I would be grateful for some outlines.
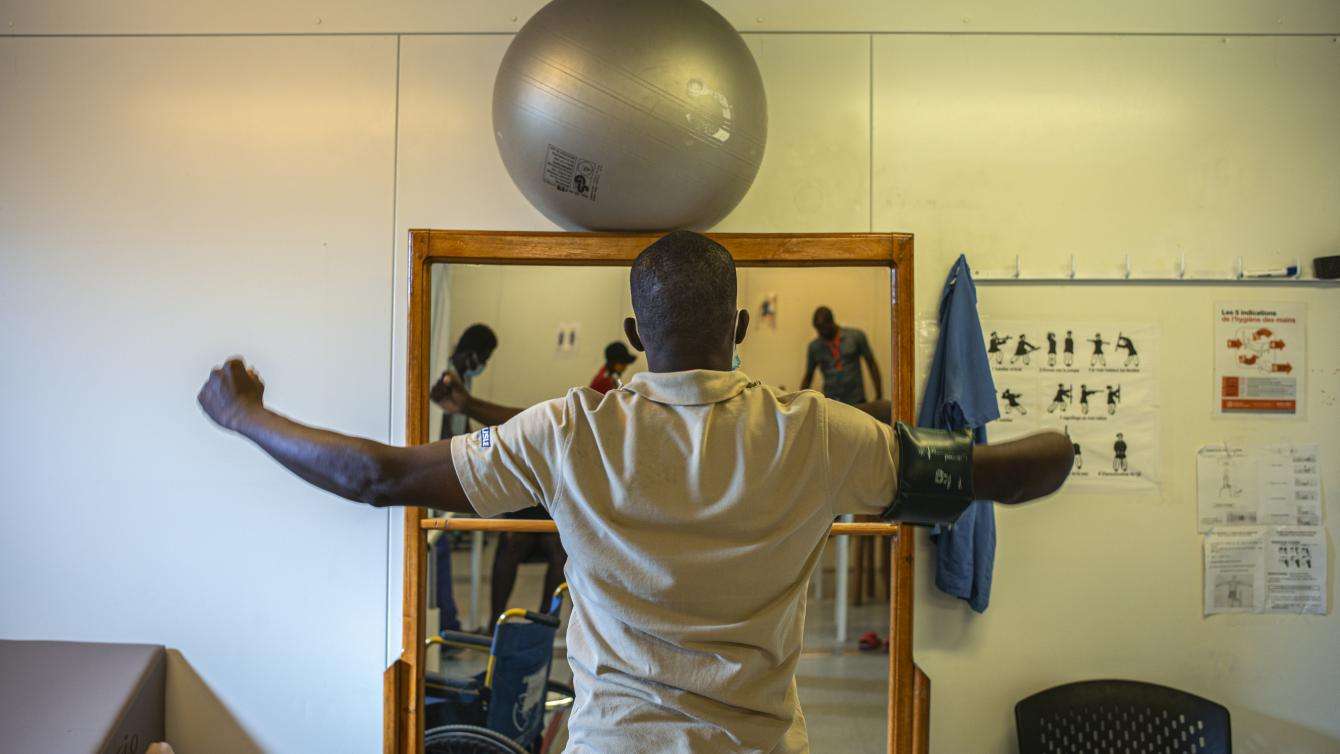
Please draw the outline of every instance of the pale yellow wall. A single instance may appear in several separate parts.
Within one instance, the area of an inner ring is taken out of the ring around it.
[[[125,427],[173,446],[150,477],[131,473],[135,444],[89,431],[72,440],[94,473],[53,473],[44,433],[6,436],[12,497],[47,506],[0,530],[3,602],[47,607],[0,613],[5,636],[153,641],[175,644],[261,743],[298,752],[306,736],[334,751],[367,751],[380,726],[379,666],[399,650],[399,520],[309,494],[246,447],[204,432],[189,402],[200,367],[235,349],[263,356],[272,398],[300,417],[371,435],[403,436],[405,240],[409,227],[552,229],[512,186],[496,153],[489,121],[490,85],[509,36],[449,33],[514,30],[539,3],[304,2],[203,5],[146,0],[129,4],[0,1],[0,32],[23,34],[295,34],[270,37],[3,38],[4,208],[0,220],[6,383],[21,386],[9,426]],[[1193,270],[1227,270],[1239,254],[1259,266],[1340,249],[1333,208],[1340,206],[1340,5],[1330,0],[1139,2],[769,2],[720,3],[736,25],[747,33],[767,86],[773,126],[756,186],[719,230],[898,230],[916,233],[918,311],[930,316],[948,263],[965,250],[979,268],[1004,268],[1020,253],[1033,268],[1058,272],[1075,252],[1084,272],[1115,271],[1129,251],[1138,270],[1168,269],[1183,250]],[[996,316],[1136,314],[1163,324],[1162,492],[1126,498],[1071,495],[1002,515],[994,606],[982,617],[935,593],[922,569],[916,654],[934,680],[932,746],[937,754],[1013,752],[1011,707],[1020,696],[1058,681],[1112,674],[1173,683],[1222,701],[1233,710],[1237,751],[1307,753],[1340,750],[1340,622],[1328,617],[1201,617],[1189,454],[1198,443],[1241,434],[1320,439],[1328,490],[1337,490],[1337,307],[1334,289],[983,288],[983,309]],[[1306,300],[1312,315],[1309,417],[1270,423],[1210,420],[1207,412],[1209,303],[1225,295]],[[101,522],[109,499],[121,530],[90,529],[79,561],[58,554],[71,543],[40,511],[81,502]],[[310,555],[264,533],[322,517]],[[211,531],[244,532],[202,560],[197,509],[208,510]],[[127,552],[110,546],[128,531],[152,532],[157,544]],[[171,572],[181,589],[134,588],[137,579]],[[179,617],[163,629],[140,616],[172,608]],[[292,579],[306,587],[299,605],[284,607]],[[242,618],[222,631],[212,610]],[[168,547],[171,564],[140,554]],[[348,32],[387,32],[385,38],[323,35]],[[56,302],[87,302],[59,317]],[[290,642],[309,627],[321,640]],[[262,515],[275,529],[245,526]],[[798,379],[779,364],[777,381]]]

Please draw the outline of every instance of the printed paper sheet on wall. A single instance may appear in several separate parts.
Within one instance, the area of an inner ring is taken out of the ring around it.
[[[1306,376],[1305,308],[1303,304],[1278,304],[1255,302],[1215,304],[1215,412],[1219,414],[1263,414],[1302,415]]]
[[[1320,453],[1317,444],[1247,446],[1227,444],[1203,446],[1197,453],[1197,475],[1199,531],[1204,532],[1221,526],[1262,524],[1304,526],[1321,525],[1322,511]]]
[[[1149,323],[988,320],[982,323],[1002,418],[987,427],[991,441],[1003,440],[1045,428],[1065,432],[1075,446],[1076,462],[1066,487],[1096,491],[1143,491],[1157,489],[1159,446],[1157,383],[1154,376],[1157,368],[1159,327]]]
[[[1327,610],[1326,574],[1327,546],[1324,529],[1317,527],[1292,527],[1243,526],[1214,528],[1204,539],[1204,614],[1209,615],[1223,613],[1304,613],[1325,614]]]

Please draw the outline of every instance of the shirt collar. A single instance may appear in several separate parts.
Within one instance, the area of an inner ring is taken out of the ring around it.
[[[726,401],[738,395],[748,387],[757,384],[740,371],[689,370],[676,372],[640,372],[625,384],[624,388],[650,400],[671,405],[702,405]]]

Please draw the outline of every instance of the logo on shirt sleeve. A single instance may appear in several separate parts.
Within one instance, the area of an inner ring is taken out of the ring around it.
[[[492,427],[485,427],[476,432],[477,441],[480,448],[490,448],[492,445]]]

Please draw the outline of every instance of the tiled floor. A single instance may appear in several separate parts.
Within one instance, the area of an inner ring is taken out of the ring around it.
[[[859,754],[885,751],[887,655],[880,653],[869,654],[856,651],[856,637],[869,630],[887,633],[887,606],[880,603],[851,608],[849,615],[850,639],[843,653],[833,652],[834,622],[830,571],[825,601],[809,600],[806,630],[806,652],[799,663],[797,678],[813,751],[817,754],[832,752]],[[524,565],[509,604],[534,609],[538,606],[543,574],[542,564]],[[459,608],[466,614],[469,610],[469,551],[457,551],[453,560],[454,586]],[[481,655],[469,655],[442,663],[441,670],[451,676],[470,676],[484,667]],[[560,647],[553,670],[554,678],[566,681],[571,679]],[[439,667],[437,651],[429,651],[429,669]],[[436,610],[429,613],[429,629],[436,625]],[[486,569],[483,593],[487,601],[488,577]],[[485,563],[491,563],[491,552],[486,552]]]

